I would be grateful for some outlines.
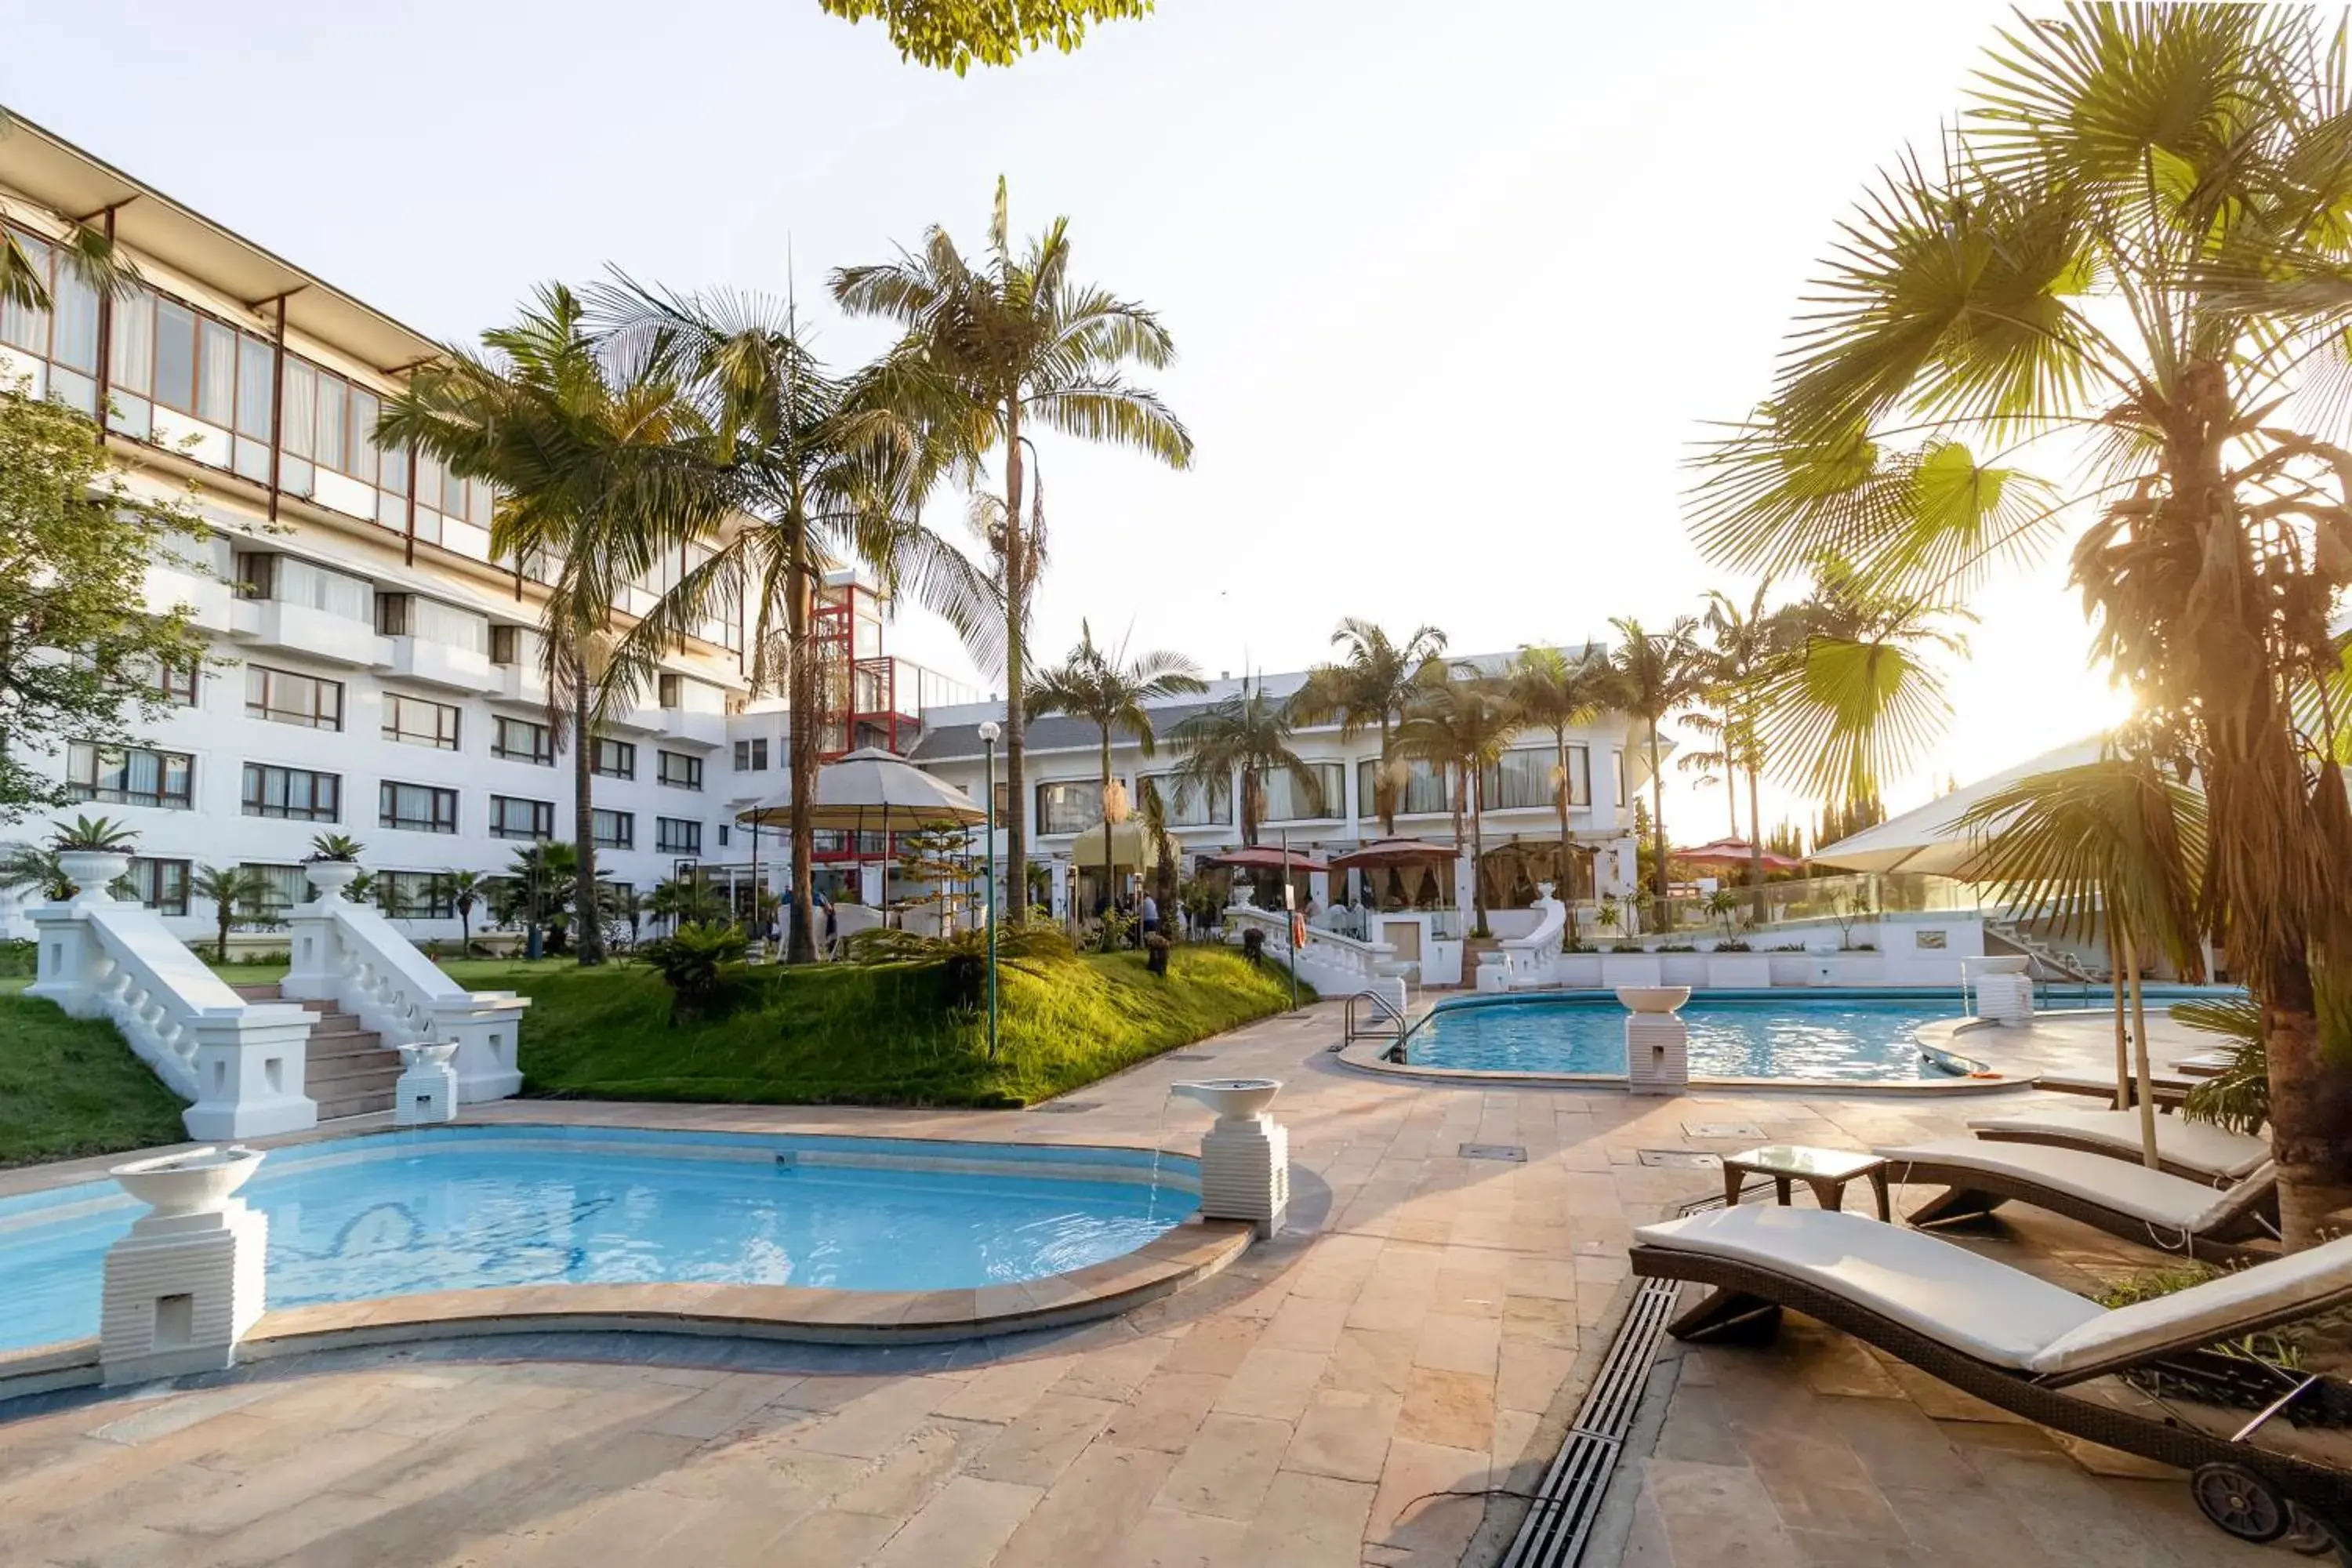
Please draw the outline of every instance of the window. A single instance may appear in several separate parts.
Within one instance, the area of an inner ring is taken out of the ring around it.
[[[592,771],[599,775],[632,781],[635,775],[635,744],[599,736],[593,739]]]
[[[657,705],[664,709],[677,709],[682,705],[682,677],[673,673],[662,673],[657,676]]]
[[[247,665],[246,710],[248,717],[305,727],[340,731],[342,727],[343,686],[340,682],[255,665]]]
[[[158,402],[183,412],[193,413],[195,371],[195,317],[189,309],[174,300],[159,298],[156,302],[155,362],[153,394]]]
[[[553,838],[554,824],[553,803],[493,795],[490,798],[489,830],[493,837],[545,840]]]
[[[1622,750],[1612,750],[1612,753],[1615,784],[1615,796],[1613,804],[1622,809],[1629,800],[1629,794],[1624,753]]]
[[[1289,770],[1276,768],[1262,778],[1265,799],[1265,820],[1271,822],[1339,817],[1346,814],[1343,763],[1309,763],[1307,767],[1317,784],[1311,788]]]
[[[1396,815],[1435,814],[1450,811],[1445,775],[1425,761],[1415,759],[1405,764],[1405,781],[1393,808]],[[1378,816],[1377,758],[1358,763],[1359,808],[1366,817]]]
[[[722,823],[717,826],[717,844],[719,848],[725,848],[730,846],[730,837],[729,825]]]
[[[385,827],[413,831],[454,834],[457,831],[457,790],[383,780],[380,785],[380,825]]]
[[[1559,763],[1556,746],[1517,748],[1505,753],[1498,763],[1484,771],[1481,786],[1486,808],[1538,807],[1556,808],[1553,775]],[[1586,747],[1570,746],[1567,768],[1570,806],[1590,805],[1590,780]]]
[[[634,816],[632,813],[599,808],[592,809],[592,831],[594,843],[600,847],[624,849],[634,848]]]
[[[167,700],[175,706],[193,707],[196,705],[199,671],[195,666],[174,668],[158,663],[153,668],[152,686]]]
[[[492,626],[489,630],[489,656],[492,663],[501,665],[513,665],[520,662],[520,638],[523,628],[509,625]]]
[[[1080,833],[1091,828],[1101,821],[1101,786],[1097,779],[1040,784],[1035,789],[1037,832],[1042,835]]]
[[[1228,825],[1234,822],[1231,781],[1220,778],[1212,788],[1194,787],[1188,795],[1178,788],[1176,773],[1170,773],[1139,776],[1137,782],[1136,806],[1139,813],[1146,785],[1156,786],[1162,802],[1167,824],[1171,828]],[[1001,792],[997,807],[1002,820],[1004,804]],[[1005,786],[1001,783],[996,786],[1002,792]]]
[[[703,759],[698,755],[658,750],[657,754],[657,782],[664,785],[697,791],[703,789]]]
[[[457,707],[414,696],[387,692],[384,698],[382,736],[384,740],[451,751],[458,750],[460,710]]]
[[[241,868],[257,876],[264,885],[260,895],[250,907],[251,912],[265,921],[274,923],[281,921],[286,911],[294,904],[311,901],[313,894],[305,873],[300,866],[246,863]]]
[[[423,641],[479,654],[489,652],[491,628],[483,618],[429,598],[409,594],[384,594],[376,596],[376,631],[382,636],[415,637]]]
[[[268,596],[278,601],[365,623],[373,622],[373,588],[367,581],[325,569],[290,556],[276,558],[275,583]]]
[[[68,794],[75,801],[179,809],[192,808],[192,756],[134,747],[105,747],[78,741],[68,747]]]
[[[440,873],[416,870],[384,870],[376,874],[377,902],[389,918],[406,920],[447,920],[457,918],[454,897],[446,879]]]
[[[769,764],[769,742],[765,737],[752,740],[739,740],[734,742],[734,769],[738,772],[767,771]]]
[[[700,853],[701,824],[698,821],[656,817],[656,846],[659,852],[668,854],[697,854]]]
[[[126,877],[132,886],[136,901],[163,915],[184,916],[187,915],[191,863],[185,859],[131,858]]]
[[[552,766],[554,756],[549,728],[542,723],[499,716],[495,721],[491,752],[492,756]]]
[[[332,823],[340,821],[340,775],[262,763],[247,763],[244,765],[243,815],[302,821]]]

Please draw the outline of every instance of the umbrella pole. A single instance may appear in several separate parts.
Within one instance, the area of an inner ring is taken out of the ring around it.
[[[2133,1102],[2133,1078],[2126,1020],[2126,987],[2118,973],[2114,988],[2113,1011],[2113,1027],[2116,1083],[2114,1104],[2116,1110],[2129,1110]],[[2111,928],[2111,936],[2119,945],[2122,934]]]
[[[2126,934],[2125,949],[2125,961],[2130,991],[2140,1131],[2144,1163],[2149,1170],[2159,1168],[2150,1057],[2138,961],[2135,945]]]

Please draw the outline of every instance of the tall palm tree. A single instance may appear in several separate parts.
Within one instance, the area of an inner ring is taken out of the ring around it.
[[[1507,681],[1480,675],[1474,667],[1463,666],[1444,681],[1425,684],[1418,690],[1393,740],[1400,756],[1424,761],[1456,776],[1453,813],[1456,846],[1460,846],[1465,814],[1470,829],[1475,935],[1488,935],[1483,859],[1484,772],[1497,763],[1522,723]]]
[[[1024,700],[1025,718],[1058,713],[1091,721],[1098,728],[1104,850],[1104,884],[1107,895],[1114,875],[1110,829],[1122,812],[1112,771],[1111,753],[1114,729],[1125,730],[1135,738],[1141,756],[1155,755],[1156,734],[1148,704],[1208,689],[1192,659],[1162,649],[1128,658],[1125,641],[1107,650],[1094,644],[1089,625],[1082,619],[1082,638],[1061,665],[1041,672]]]
[[[1555,742],[1556,758],[1551,782],[1560,834],[1560,890],[1566,913],[1566,942],[1572,947],[1579,942],[1575,913],[1577,896],[1571,864],[1573,843],[1570,822],[1573,782],[1568,763],[1568,732],[1591,723],[1616,702],[1618,681],[1603,650],[1589,643],[1572,655],[1555,647],[1524,647],[1505,674],[1506,691],[1519,725],[1549,730]]]
[[[1665,716],[1685,707],[1699,691],[1704,664],[1694,640],[1697,624],[1692,616],[1679,616],[1664,632],[1651,633],[1633,616],[1612,619],[1621,640],[1609,657],[1617,678],[1620,706],[1645,725],[1652,798],[1650,816],[1654,843],[1654,887],[1655,928],[1667,930],[1668,874],[1664,819],[1661,723]]]
[[[634,661],[650,665],[664,646],[714,619],[749,610],[753,690],[783,689],[793,718],[786,739],[791,802],[788,820],[793,920],[785,942],[788,963],[815,959],[813,809],[822,751],[824,698],[814,610],[824,572],[846,559],[861,563],[887,596],[908,595],[945,617],[983,659],[995,647],[999,599],[985,572],[920,521],[921,508],[946,460],[908,407],[923,397],[921,367],[888,359],[845,376],[832,374],[806,348],[793,304],[738,296],[679,296],[622,281],[592,291],[605,344],[622,364],[676,382],[698,409],[708,436],[678,454],[667,484],[692,502],[683,512],[710,553],[683,574],[632,632],[624,647]],[[714,537],[710,519],[732,520]]]
[[[973,462],[992,450],[1002,454],[1004,581],[1029,586],[1023,511],[1031,427],[1129,447],[1181,469],[1189,466],[1194,444],[1185,427],[1152,392],[1127,384],[1119,368],[1129,363],[1160,369],[1174,358],[1172,339],[1150,310],[1070,279],[1067,219],[1059,217],[1016,256],[1011,242],[1006,184],[999,178],[985,256],[975,266],[965,258],[941,226],[929,228],[919,249],[885,263],[836,269],[829,280],[836,300],[854,314],[881,316],[904,328],[903,353],[942,395],[933,404],[936,419]],[[1007,603],[1002,653],[1006,683],[1005,773],[1013,811],[1007,846],[1012,876],[1025,879],[1027,836],[1024,770],[1026,602]]]
[[[227,943],[233,924],[240,912],[252,917],[270,890],[268,879],[257,870],[241,865],[223,866],[207,865],[198,868],[189,884],[194,896],[214,903],[216,931],[215,963],[227,963]]]
[[[2190,746],[2212,817],[2201,884],[2208,921],[2263,1010],[2285,1235],[2304,1246],[2352,1201],[2352,903],[2341,892],[2352,828],[2336,744],[2343,710],[2315,732],[2294,723],[2294,693],[2323,679],[2335,661],[2327,625],[2352,570],[2342,338],[2352,319],[2352,234],[2337,221],[2352,176],[2340,149],[2347,96],[2336,25],[2308,8],[2159,5],[2077,8],[2004,32],[1987,55],[1945,159],[1902,159],[1843,225],[1763,409],[1704,455],[1693,523],[1702,550],[1736,569],[1772,570],[1832,552],[1853,562],[1870,587],[1927,605],[1969,595],[1995,570],[2065,541],[2100,656],[2147,712],[2176,721]],[[2082,477],[2064,489],[2032,479],[2021,467],[2063,465]]]
[[[471,956],[470,922],[473,911],[488,900],[489,893],[489,879],[481,873],[467,869],[453,868],[439,873],[435,879],[435,893],[448,901],[461,921],[461,955]]]
[[[1277,771],[1286,773],[1318,813],[1323,809],[1321,782],[1315,769],[1292,749],[1293,726],[1286,708],[1245,678],[1241,690],[1181,721],[1170,730],[1169,740],[1184,754],[1175,774],[1175,805],[1181,810],[1196,794],[1213,801],[1217,791],[1231,787],[1237,776],[1243,844],[1255,847],[1266,801],[1265,779]]]
[[[540,624],[549,725],[559,748],[568,743],[572,752],[580,964],[598,964],[604,955],[596,911],[592,763],[595,724],[635,700],[655,673],[650,661],[625,656],[609,618],[629,585],[648,577],[676,540],[716,524],[716,516],[682,516],[690,501],[674,483],[677,451],[702,437],[700,416],[660,365],[643,374],[620,375],[587,331],[583,304],[567,286],[543,286],[513,325],[484,332],[482,355],[449,347],[445,361],[417,369],[401,395],[387,402],[377,428],[380,441],[432,452],[455,473],[488,479],[499,492],[489,542],[500,559],[551,563]]]
[[[1763,909],[1763,826],[1760,815],[1760,776],[1768,757],[1764,736],[1765,696],[1770,681],[1801,644],[1801,626],[1795,611],[1766,607],[1772,583],[1768,574],[1758,585],[1745,609],[1721,590],[1706,590],[1700,622],[1707,637],[1704,699],[1714,710],[1710,718],[1728,791],[1734,789],[1738,773],[1746,773],[1751,844],[1749,879],[1759,918]],[[1706,728],[1695,715],[1693,727]],[[1738,837],[1735,813],[1733,837]]]
[[[1306,725],[1339,721],[1342,739],[1352,741],[1367,728],[1377,729],[1381,742],[1373,804],[1384,835],[1393,836],[1402,786],[1391,754],[1391,735],[1419,688],[1445,677],[1442,657],[1447,642],[1446,634],[1433,626],[1417,626],[1401,644],[1375,623],[1352,616],[1342,620],[1329,640],[1345,650],[1339,661],[1316,666],[1290,702],[1295,721]]]

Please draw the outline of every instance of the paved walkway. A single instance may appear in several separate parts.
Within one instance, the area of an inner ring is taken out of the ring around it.
[[[211,1384],[68,1402],[0,1425],[0,1559],[11,1564],[677,1564],[1069,1565],[1488,1563],[1500,1552],[1523,1505],[1478,1494],[1530,1487],[1560,1439],[1624,1296],[1631,1227],[1717,1186],[1704,1155],[1772,1137],[1858,1147],[1941,1132],[1991,1101],[1741,1095],[1675,1099],[1375,1081],[1331,1060],[1338,1010],[1327,1005],[1207,1042],[1211,1061],[1154,1062],[1078,1093],[1076,1111],[953,1113],[530,1103],[495,1107],[497,1117],[1188,1145],[1207,1116],[1167,1089],[1182,1076],[1269,1074],[1289,1080],[1276,1110],[1292,1130],[1297,1193],[1292,1228],[1202,1288],[1109,1322],[1017,1341],[873,1351],[581,1336],[364,1352],[253,1366]],[[2122,1475],[1816,1330],[1768,1352],[1706,1352],[1671,1359],[1599,1560],[1653,1564],[2129,1563],[2135,1568],[2256,1561],[2195,1520],[2179,1485]],[[2054,1220],[2035,1227],[2036,1256],[2063,1269],[2114,1271],[2119,1247]],[[1525,1160],[1464,1158],[1465,1143],[1516,1146]]]

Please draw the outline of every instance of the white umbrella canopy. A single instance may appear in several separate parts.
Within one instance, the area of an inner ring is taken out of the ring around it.
[[[819,769],[812,822],[818,828],[854,830],[891,826],[911,828],[950,823],[967,825],[983,822],[986,811],[968,796],[886,750],[870,748],[852,752]],[[791,817],[790,789],[737,816],[740,822],[772,828],[789,827]]]
[[[1975,805],[2032,775],[2095,762],[2101,756],[2105,738],[2095,736],[2056,749],[1973,783],[1916,808],[1816,850],[1809,858],[1816,863],[1855,871],[1930,873],[1969,879],[1979,858],[1982,844],[1956,824]]]

